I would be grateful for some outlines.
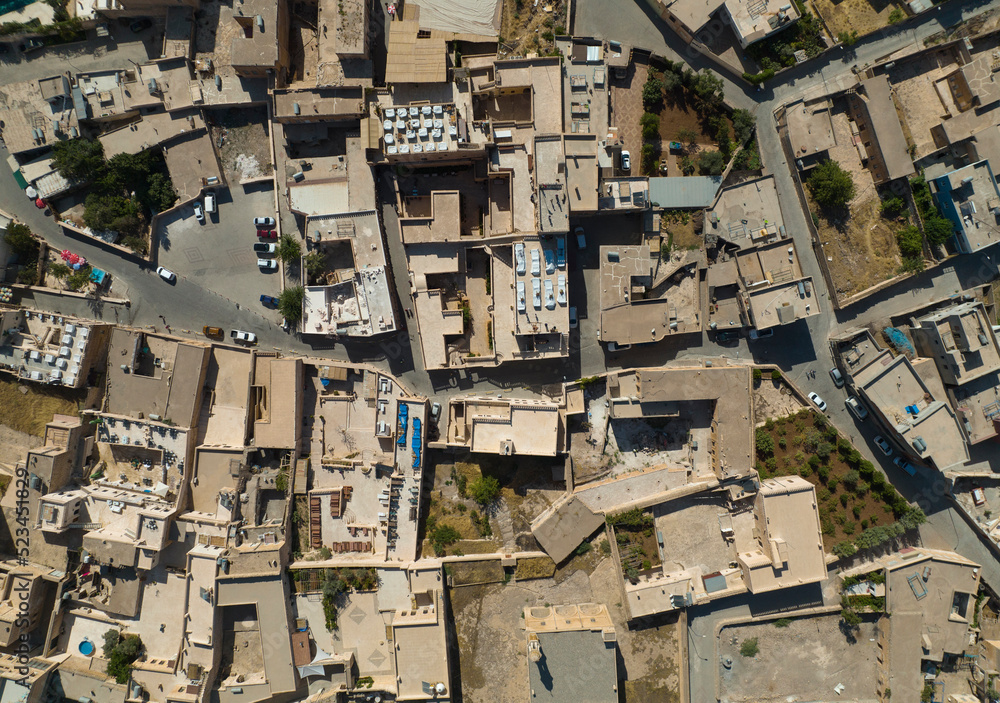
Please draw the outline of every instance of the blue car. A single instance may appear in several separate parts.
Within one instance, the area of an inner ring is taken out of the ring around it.
[[[265,295],[260,295],[260,302],[264,305],[270,307],[278,307],[279,303],[279,299],[277,297]]]

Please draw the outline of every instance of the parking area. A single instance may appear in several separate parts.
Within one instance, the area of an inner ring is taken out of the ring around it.
[[[217,189],[218,209],[213,215],[206,214],[204,222],[197,222],[192,206],[185,206],[172,216],[161,222],[157,232],[157,264],[165,267],[207,289],[260,314],[267,319],[280,323],[280,313],[261,304],[260,295],[278,296],[281,290],[280,269],[263,273],[256,264],[258,256],[252,246],[259,241],[251,218],[257,216],[274,216],[272,185],[265,183],[246,188],[236,185],[229,189]]]

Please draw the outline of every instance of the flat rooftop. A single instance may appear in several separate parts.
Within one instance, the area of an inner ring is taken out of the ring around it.
[[[537,182],[536,186],[537,194],[538,230],[544,232],[566,232],[569,228],[569,205],[567,197],[568,189],[562,138],[536,138],[534,145],[534,156]]]
[[[599,194],[598,190],[597,135],[563,135],[567,180],[567,191],[569,195],[570,211],[597,211]]]
[[[756,328],[762,330],[820,314],[819,298],[811,293],[814,289],[811,277],[807,277],[781,284],[749,290],[745,296]]]
[[[690,30],[695,32],[707,23],[712,15],[724,4],[724,0],[657,0],[657,4],[664,7]]]
[[[940,398],[935,398],[930,389],[915,369],[915,364],[935,364],[931,359],[918,360],[912,364],[904,355],[895,357],[887,350],[875,358],[864,368],[852,374],[856,387],[896,430],[920,458],[932,461],[938,470],[943,471],[952,466],[967,463],[969,456],[964,436],[951,407]],[[922,451],[912,445],[920,438],[927,447]]]
[[[788,106],[785,115],[789,141],[796,158],[825,151],[837,145],[831,117],[831,102],[826,98],[811,102],[799,101]]]
[[[794,476],[761,481],[755,504],[755,532],[758,542],[758,550],[739,554],[737,558],[743,568],[745,581],[752,592],[759,593],[792,586],[820,581],[826,578],[827,571],[815,491],[813,485],[801,477]]]
[[[273,92],[275,118],[279,121],[286,119],[297,120],[341,119],[355,117],[361,117],[364,113],[364,99],[362,89],[358,87],[345,87],[341,88],[319,88],[307,90],[282,90]]]
[[[287,190],[290,210],[297,214],[308,218],[331,213],[346,213],[349,209],[349,182],[347,177],[336,177],[289,184]]]
[[[147,114],[138,121],[110,132],[100,135],[98,139],[104,147],[105,158],[110,158],[121,153],[135,154],[157,145],[165,143],[186,133],[196,135],[205,133],[206,125],[199,108],[193,108],[184,110]]]
[[[169,419],[180,427],[190,427],[196,418],[209,352],[208,345],[197,345],[157,335],[117,327],[112,330],[108,355],[107,384],[104,413],[133,418],[142,413],[148,417],[151,413]]]
[[[399,220],[403,240],[405,244],[457,241],[461,241],[461,202],[462,194],[458,191],[434,191],[428,196],[404,197],[404,206],[407,214]]]
[[[741,247],[750,246],[763,237],[778,234],[784,225],[773,176],[767,176],[723,189],[708,217],[706,230]]]
[[[783,0],[726,0],[724,4],[727,13],[732,21],[732,26],[744,47],[788,26],[801,16],[794,3],[787,3]]]
[[[401,155],[437,152],[457,152],[459,142],[458,113],[454,104],[435,103],[416,106],[399,105],[382,109],[379,118],[375,120],[382,135],[381,142],[384,152],[388,155]]]
[[[565,432],[559,405],[548,401],[520,399],[492,399],[484,397],[463,400],[463,430],[472,452],[504,455],[515,454],[542,456],[556,456],[563,446]]]
[[[614,703],[619,700],[618,695],[616,640],[607,641],[602,630],[577,630],[558,632],[540,632],[536,633],[541,649],[541,658],[539,662],[528,661],[528,670],[531,700],[546,701],[553,703],[578,703],[585,701],[596,703]]]
[[[1000,196],[990,163],[984,160],[977,162],[953,171],[932,181],[939,187],[935,197],[943,215],[949,219],[957,231],[961,232],[967,243],[963,248],[973,252],[1000,241]]]
[[[648,245],[637,246],[602,246],[600,250],[601,272],[601,324],[599,337],[601,341],[625,344],[656,342],[671,334],[695,332],[701,330],[699,283],[690,267],[672,267],[670,263],[661,264],[666,275],[653,278],[654,264]]]
[[[955,389],[949,389],[949,394],[954,398],[953,405],[960,418],[966,422],[969,442],[974,444],[997,436],[1000,430],[1000,373],[992,372],[965,383]]]
[[[565,236],[552,239],[527,239],[514,245],[515,263],[514,276],[515,294],[517,299],[514,317],[514,330],[517,335],[545,334],[555,332],[569,332],[568,299],[568,273],[566,269],[566,248]]]
[[[283,449],[292,449],[298,446],[303,404],[302,380],[303,368],[302,359],[283,359],[271,357],[255,356],[254,362],[252,395],[256,399],[252,410],[254,419],[253,440],[255,447]]]
[[[205,130],[178,139],[163,147],[164,157],[173,184],[182,203],[192,200],[200,196],[206,180],[214,178],[216,183],[224,183],[224,177],[210,137]]]
[[[243,30],[234,32],[231,45],[230,64],[235,67],[249,67],[274,68],[279,64],[280,46],[285,39],[278,36],[282,30],[287,31],[287,27],[280,27],[278,4],[267,0],[244,0],[237,12],[246,18]]]
[[[51,95],[52,103],[46,100],[39,80],[4,84],[0,89],[0,98],[4,105],[3,127],[0,132],[9,151],[15,154],[43,148],[58,140],[71,137],[79,128],[79,121],[71,99]],[[54,77],[62,83],[63,76]]]

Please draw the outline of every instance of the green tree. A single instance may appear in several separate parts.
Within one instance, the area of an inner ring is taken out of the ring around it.
[[[676,140],[680,142],[685,143],[693,146],[697,142],[698,132],[689,128],[683,128],[677,132]]]
[[[288,233],[284,233],[279,240],[276,255],[287,265],[291,264],[301,258],[301,246],[298,240]]]
[[[112,639],[106,632],[104,646],[108,661],[106,669],[106,673],[114,678],[118,684],[124,684],[128,682],[133,663],[141,654],[143,647],[140,637],[134,634],[119,636],[118,642],[109,649],[108,645]],[[113,629],[111,633],[118,635]]]
[[[850,31],[843,31],[838,34],[837,38],[845,47],[849,48],[855,45],[858,40],[858,34],[856,30]]]
[[[859,626],[862,621],[861,616],[856,613],[853,609],[845,608],[841,612],[841,620],[847,627],[853,629]]]
[[[697,164],[699,172],[703,175],[721,175],[725,167],[725,158],[721,152],[717,151],[701,152],[698,158]]]
[[[6,242],[14,253],[22,257],[30,259],[37,257],[39,246],[38,240],[34,237],[32,232],[28,226],[18,222],[13,222],[8,225],[5,237]]]
[[[753,132],[755,125],[755,118],[753,114],[745,109],[738,108],[733,111],[732,118],[733,128],[737,141],[741,143],[747,140]]]
[[[644,85],[642,91],[642,101],[644,108],[648,111],[657,111],[662,104],[664,85],[661,80],[651,73]]]
[[[646,112],[640,117],[640,124],[642,128],[642,136],[644,140],[654,140],[658,138],[659,134],[660,118],[656,113]]]
[[[663,75],[661,80],[663,88],[667,93],[672,93],[682,86],[682,77],[672,70],[668,70]]]
[[[710,71],[706,70],[698,74],[693,86],[693,91],[702,103],[706,105],[715,105],[723,100],[724,94],[724,85],[722,79]]]
[[[48,272],[56,278],[60,280],[64,279],[71,274],[72,270],[71,268],[62,262],[57,261],[48,264]]]
[[[56,168],[66,179],[89,179],[99,172],[105,163],[103,146],[100,141],[81,138],[71,139],[71,140],[55,142],[52,146],[53,161]]]
[[[695,164],[693,160],[690,156],[685,155],[681,159],[680,166],[682,173],[686,176],[693,174],[696,168]]]
[[[301,286],[291,286],[284,289],[280,295],[278,309],[287,321],[293,323],[301,319],[302,315],[302,306],[304,298],[304,288]]]
[[[905,18],[905,13],[898,7],[893,9],[890,13],[888,17],[888,24],[895,24],[901,21]]]
[[[897,232],[896,237],[901,256],[905,259],[918,258],[922,258],[922,237],[917,227],[911,225]]]
[[[756,432],[755,437],[755,445],[757,454],[764,457],[769,456],[774,453],[774,441],[771,435],[763,428],[759,428]]]
[[[66,282],[67,287],[73,290],[78,290],[89,284],[91,273],[91,266],[84,266],[67,277]]]
[[[172,182],[168,176],[162,173],[154,173],[148,178],[145,201],[151,209],[158,212],[162,212],[170,208],[177,201],[178,197]]]
[[[832,207],[843,207],[855,196],[855,186],[850,174],[846,171],[835,161],[827,159],[815,167],[809,177],[808,184],[814,198],[820,204]]]
[[[891,196],[882,202],[881,207],[882,214],[890,218],[897,218],[906,208],[906,203],[900,196]]]
[[[494,502],[500,496],[500,485],[498,480],[492,476],[485,476],[481,475],[468,484],[468,493],[475,501],[481,505],[486,506]]]
[[[924,220],[924,232],[928,241],[933,245],[942,245],[950,239],[954,233],[953,225],[950,221],[943,217],[935,215]]]

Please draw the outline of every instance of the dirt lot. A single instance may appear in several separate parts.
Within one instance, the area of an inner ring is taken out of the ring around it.
[[[566,0],[548,0],[543,3],[536,3],[532,0],[503,0],[500,57],[511,56],[523,56],[533,52],[543,55],[555,50],[555,45],[550,35],[557,36],[566,32]]]
[[[80,404],[84,399],[84,392],[31,383],[27,385],[8,378],[1,378],[0,383],[0,424],[15,431],[39,437],[44,436],[45,424],[51,421],[53,414],[77,415]]]
[[[888,25],[890,12],[897,8],[905,12],[902,4],[886,0],[811,0],[811,4],[826,23],[835,37],[841,32],[856,31],[859,36],[863,36]]]
[[[440,525],[451,525],[462,535],[463,539],[447,550],[452,555],[456,550],[465,554],[497,552],[502,548],[509,550],[535,550],[539,548],[531,533],[531,522],[564,492],[565,486],[552,480],[552,468],[555,460],[532,457],[521,457],[516,462],[500,457],[464,455],[456,463],[436,463],[428,517],[432,517]],[[489,531],[481,530],[472,517],[473,511],[483,512],[471,498],[460,495],[460,487],[470,483],[483,474],[495,476],[501,484],[501,498],[490,510],[488,517]],[[423,545],[423,554],[433,553],[426,538]]]
[[[241,108],[216,111],[211,112],[212,125],[210,129],[211,138],[216,147],[227,178],[232,182],[270,175],[274,172],[270,155],[269,138],[265,124],[267,117],[265,108]],[[217,146],[221,135],[224,139],[221,148]]]
[[[24,459],[27,451],[42,445],[41,438],[0,425],[0,466],[12,467],[19,461]]]
[[[764,369],[761,383],[754,385],[753,392],[754,414],[758,424],[762,424],[769,418],[783,417],[797,412],[804,407],[783,381],[773,381],[770,377],[770,370]]]
[[[900,62],[888,73],[904,118],[901,122],[907,128],[915,146],[914,159],[920,159],[937,149],[930,130],[937,125],[947,116],[954,116],[959,113],[945,84],[942,90],[937,90],[934,84],[944,80],[946,75],[954,71],[957,65],[952,48],[924,56],[919,60]]]
[[[720,638],[720,657],[733,660],[731,671],[720,666],[722,681],[722,699],[726,701],[751,701],[758,703],[794,700],[826,700],[839,699],[833,688],[842,682],[845,686],[841,699],[855,701],[875,701],[876,667],[876,646],[869,640],[875,637],[875,625],[869,622],[862,623],[854,643],[850,643],[839,628],[839,615],[794,620],[786,627],[778,628],[772,622],[723,629]],[[759,653],[751,658],[740,655],[740,643],[757,637]]]
[[[640,630],[627,628],[615,563],[596,547],[592,552],[572,559],[552,577],[523,582],[452,588],[449,592],[460,651],[459,663],[464,701],[468,703],[518,703],[528,699],[526,649],[523,630],[513,624],[520,623],[524,606],[595,602],[607,605],[616,627],[619,652],[625,667],[619,674],[628,678],[624,685],[625,703],[672,703],[678,700],[678,629],[676,619],[664,619]]]

